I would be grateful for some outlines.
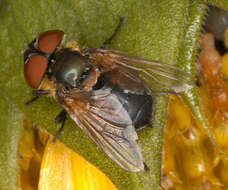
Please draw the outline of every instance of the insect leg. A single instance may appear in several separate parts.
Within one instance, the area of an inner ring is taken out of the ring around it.
[[[50,94],[50,91],[48,90],[33,90],[32,93],[34,96],[39,96],[46,95]]]
[[[33,90],[32,93],[35,97],[34,97],[30,100],[25,103],[25,106],[27,106],[31,104],[32,102],[36,101],[39,97],[43,95],[47,95],[50,94],[50,91],[46,90]]]
[[[111,42],[116,35],[118,31],[119,31],[124,19],[123,17],[120,17],[119,23],[114,32],[111,36],[110,38],[109,38],[104,42],[100,48],[105,49],[106,46],[111,43]]]
[[[30,100],[24,103],[25,106],[29,106],[32,102],[36,101],[39,97],[40,96],[36,96],[34,97]]]
[[[67,112],[63,109],[56,117],[55,119],[55,123],[59,123],[63,121],[66,117]]]
[[[60,128],[57,132],[53,140],[54,143],[62,131],[64,127],[66,119],[67,112],[63,109],[57,116],[55,119],[55,122],[58,123],[62,123],[61,127]]]

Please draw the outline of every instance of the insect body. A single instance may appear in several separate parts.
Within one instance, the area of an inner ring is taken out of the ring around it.
[[[57,30],[51,30],[43,33],[36,38],[28,47],[24,54],[24,73],[27,83],[34,89],[33,94],[36,95],[35,99],[40,95],[44,95],[51,94],[64,110],[57,116],[56,121],[64,124],[66,112],[84,132],[113,160],[126,170],[134,172],[140,171],[144,169],[144,163],[141,151],[136,141],[137,137],[136,130],[141,128],[148,124],[152,117],[153,99],[150,95],[155,92],[150,89],[155,89],[156,92],[180,92],[192,87],[193,83],[190,76],[181,70],[173,66],[153,61],[127,56],[123,52],[107,50],[100,48],[86,48],[80,51],[78,47],[62,47],[62,43],[64,36],[64,32]]]

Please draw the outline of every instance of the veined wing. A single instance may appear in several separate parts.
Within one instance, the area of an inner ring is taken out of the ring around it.
[[[111,89],[108,88],[104,90],[98,90],[94,91],[88,96],[83,100],[83,98],[78,99],[78,94],[65,94],[63,98],[61,103],[64,108],[69,114],[70,116],[83,131],[113,160],[123,168],[129,171],[135,172],[143,170],[144,166],[143,159],[140,148],[136,142],[137,136],[131,119],[126,111],[122,106],[116,97],[111,93]]]
[[[121,67],[132,71],[137,72],[138,76],[143,80],[144,84],[148,87],[153,91],[159,91],[168,92],[173,91],[177,93],[191,89],[195,85],[195,81],[191,75],[176,67],[172,65],[163,63],[156,61],[149,60],[136,57],[131,57],[120,51],[100,49],[98,48],[88,48],[84,51],[91,57],[91,59],[98,63],[102,65],[105,69],[110,70],[116,67]]]

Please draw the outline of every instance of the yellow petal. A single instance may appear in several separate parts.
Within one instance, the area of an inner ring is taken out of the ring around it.
[[[39,186],[39,190],[51,190],[49,189],[61,190],[117,190],[110,180],[100,171],[76,153],[67,148],[64,144],[60,143],[57,139],[56,143],[52,143],[49,139],[45,149],[41,166]]]
[[[222,75],[226,78],[228,77],[228,53],[227,53],[222,57],[221,62],[221,64],[220,71]]]

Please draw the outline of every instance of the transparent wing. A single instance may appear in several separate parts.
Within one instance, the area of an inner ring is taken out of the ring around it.
[[[86,100],[82,98],[79,101],[78,94],[71,94],[65,95],[61,102],[62,106],[66,109],[70,116],[83,131],[113,160],[123,168],[126,170],[134,172],[140,171],[144,169],[143,159],[140,148],[136,142],[137,138],[137,135],[131,120],[128,114],[122,106],[116,97],[115,97],[110,93],[111,89],[104,90],[98,90],[89,95],[91,97],[86,96]]]
[[[194,87],[195,82],[191,75],[176,67],[172,65],[150,60],[134,57],[127,56],[125,53],[119,51],[107,50],[96,48],[87,48],[85,51],[91,58],[94,62],[96,61],[108,70],[117,67],[121,67],[133,71],[137,72],[138,75],[149,88],[153,91],[173,91],[177,93],[188,90]]]

